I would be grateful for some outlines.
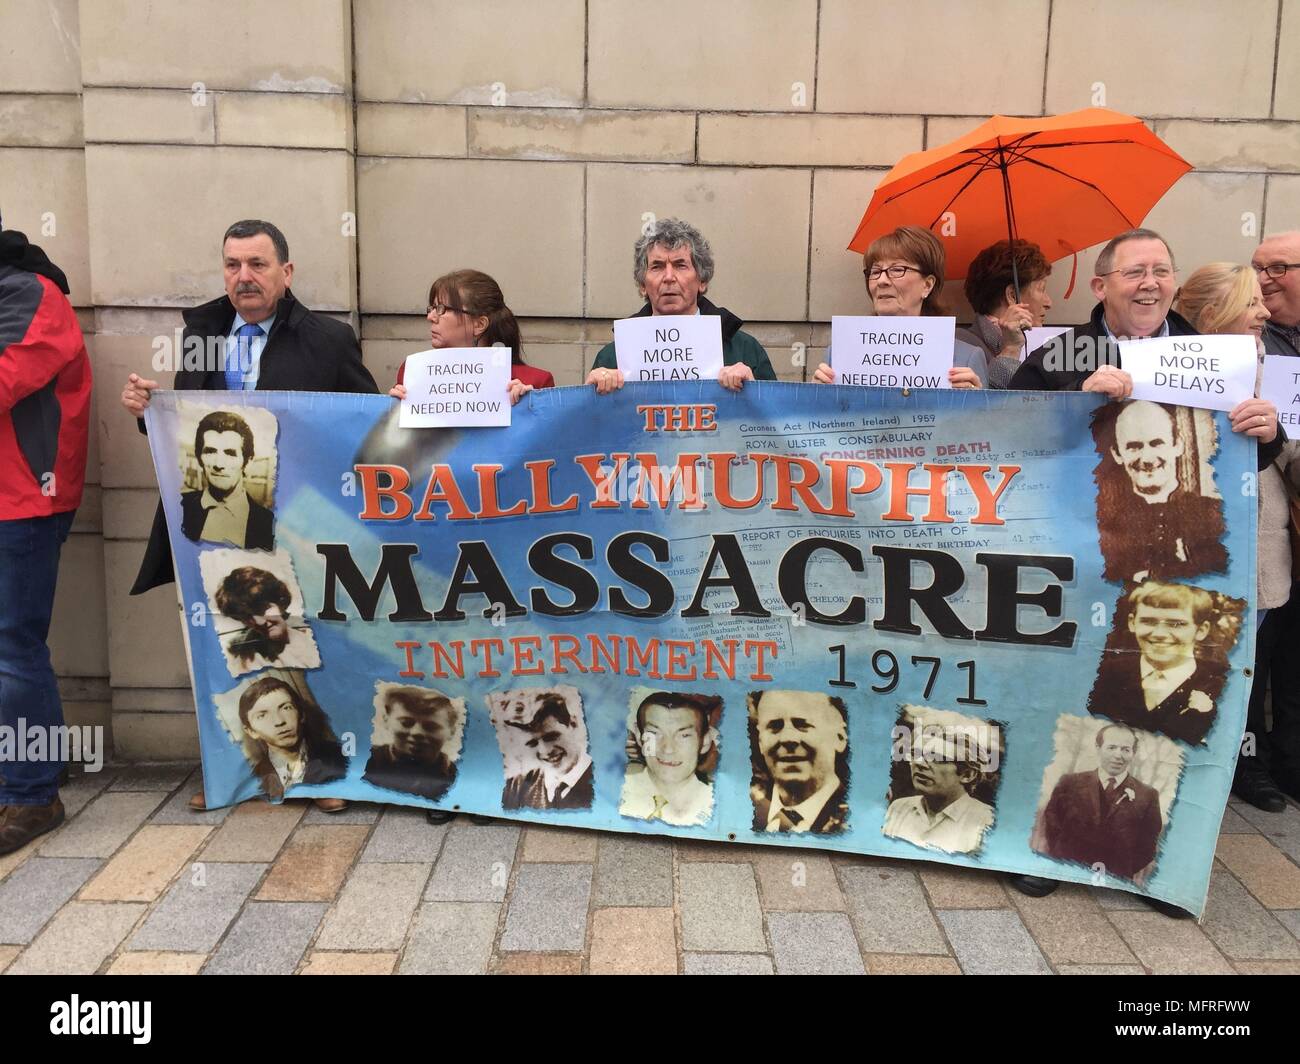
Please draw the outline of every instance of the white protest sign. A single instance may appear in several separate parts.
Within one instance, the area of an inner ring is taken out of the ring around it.
[[[1300,435],[1296,427],[1300,425],[1300,358],[1286,355],[1269,355],[1264,358],[1260,396],[1270,401],[1277,407],[1279,420],[1290,437]]]
[[[1121,367],[1133,377],[1133,398],[1186,406],[1228,411],[1254,395],[1257,366],[1256,342],[1252,335],[1217,335],[1175,336],[1119,341]]]
[[[511,373],[511,353],[509,347],[493,347],[436,349],[411,354],[406,358],[403,380],[408,396],[402,403],[399,421],[401,427],[505,426],[510,424],[511,406],[508,392]]]
[[[683,381],[716,379],[723,367],[721,316],[700,314],[649,316],[615,320],[614,331],[617,366],[623,373],[626,381]]]
[[[954,366],[955,317],[857,316],[832,316],[831,356],[835,383],[884,388],[950,388],[947,371]]]
[[[1025,343],[1020,352],[1020,361],[1024,361],[1027,356],[1046,344],[1050,340],[1059,335],[1071,331],[1071,326],[1044,326],[1042,327],[1031,327],[1025,331]]]

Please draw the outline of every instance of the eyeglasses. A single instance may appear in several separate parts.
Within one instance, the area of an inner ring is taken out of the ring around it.
[[[876,280],[883,274],[887,274],[891,280],[900,280],[909,272],[924,273],[921,269],[914,267],[898,264],[887,267],[875,265],[868,270],[864,269],[864,275],[870,280]]]
[[[1288,270],[1296,269],[1300,269],[1300,263],[1273,263],[1266,265],[1258,265],[1252,264],[1252,268],[1258,274],[1264,274],[1273,279],[1279,279],[1283,277]]]
[[[460,314],[465,312],[464,308],[454,307],[441,304],[431,304],[426,309],[426,316],[431,316],[436,320],[440,319],[443,315],[449,312],[454,312]]]
[[[1119,270],[1110,270],[1097,276],[1107,276],[1118,272],[1125,281],[1141,281],[1149,271],[1154,279],[1164,281],[1172,279],[1177,271],[1171,266],[1159,264],[1151,267],[1145,266],[1135,266]]]

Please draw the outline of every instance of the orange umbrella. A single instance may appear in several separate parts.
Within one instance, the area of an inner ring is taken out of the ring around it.
[[[945,241],[948,279],[964,278],[978,251],[1003,238],[1036,242],[1052,262],[1140,225],[1151,208],[1177,179],[1193,168],[1135,117],[1102,108],[1090,108],[1058,116],[1024,119],[995,116],[952,143],[904,157],[878,186],[848,249],[863,253],[874,239],[906,224],[927,226]]]

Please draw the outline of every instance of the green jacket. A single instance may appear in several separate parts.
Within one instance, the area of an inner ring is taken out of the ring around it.
[[[724,365],[743,363],[749,366],[756,380],[775,381],[777,377],[764,348],[753,336],[741,331],[742,320],[727,309],[717,307],[702,296],[697,300],[701,313],[722,316],[722,328]],[[601,349],[594,360],[592,369],[617,369],[615,343],[610,342]],[[653,312],[648,301],[634,317],[648,316]]]

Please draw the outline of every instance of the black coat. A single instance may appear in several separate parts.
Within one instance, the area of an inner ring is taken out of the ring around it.
[[[1220,664],[1206,661],[1198,662],[1195,672],[1151,710],[1147,708],[1142,685],[1140,656],[1136,651],[1105,653],[1088,704],[1089,713],[1149,731],[1158,732],[1193,745],[1203,743],[1217,716],[1216,705],[1227,679],[1226,669]],[[1209,700],[1209,709],[1200,708],[1204,700],[1193,698],[1197,691]]]
[[[362,361],[359,343],[350,326],[307,309],[288,290],[278,305],[275,320],[260,358],[257,391],[305,391],[377,394],[378,388]],[[235,309],[227,296],[184,312],[183,350],[190,349],[192,340],[203,343],[205,352],[224,341],[234,321]],[[160,501],[142,563],[131,594],[136,595],[175,579],[163,508]],[[222,368],[178,369],[173,387],[177,390],[226,390]]]

